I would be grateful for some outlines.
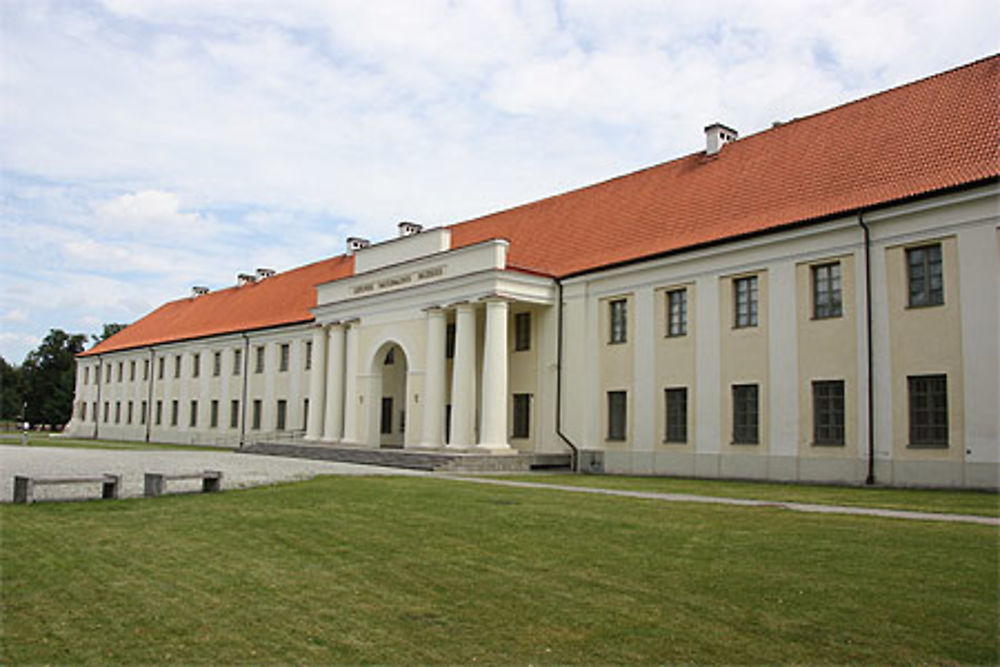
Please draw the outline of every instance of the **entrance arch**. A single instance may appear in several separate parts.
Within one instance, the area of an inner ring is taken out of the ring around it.
[[[372,359],[371,378],[371,395],[373,399],[369,408],[369,423],[373,427],[370,433],[369,442],[372,446],[391,448],[402,448],[406,440],[405,434],[407,426],[406,401],[408,394],[408,359],[403,347],[394,341],[388,341],[379,347]]]

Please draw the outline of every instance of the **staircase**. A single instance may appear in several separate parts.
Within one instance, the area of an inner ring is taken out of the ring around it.
[[[258,442],[245,446],[240,452],[252,454],[289,457],[442,472],[524,472],[541,469],[568,470],[570,466],[570,454],[550,453],[520,453],[509,455],[495,455],[472,452],[460,452],[425,450],[411,450],[386,448],[378,449],[332,445],[306,444],[302,443]]]

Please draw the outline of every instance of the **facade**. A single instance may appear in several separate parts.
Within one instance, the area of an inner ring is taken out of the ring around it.
[[[1000,83],[998,56],[743,138],[719,123],[706,128],[706,150],[602,183],[462,223],[428,230],[402,222],[398,238],[376,244],[350,238],[346,254],[283,273],[260,270],[234,286],[169,303],[79,357],[71,435],[230,445],[282,437],[361,446],[466,450],[493,453],[574,451],[580,471],[981,488],[998,488],[1000,403],[1000,118],[994,97]]]

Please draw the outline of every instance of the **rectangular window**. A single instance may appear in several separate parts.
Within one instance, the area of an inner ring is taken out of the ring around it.
[[[237,376],[241,374],[242,366],[242,350],[238,349],[233,349],[233,366],[232,375]]]
[[[197,379],[200,375],[200,354],[192,354],[192,377]]]
[[[83,384],[89,384],[89,367],[85,367],[84,370],[84,377]]]
[[[150,363],[150,359],[145,359],[143,365],[143,379],[144,381],[149,379]]]
[[[213,354],[213,376],[217,377],[221,375],[222,359],[222,351],[215,351]]]
[[[147,420],[147,410],[148,406],[146,400],[143,400],[140,405],[140,423],[145,425]]]
[[[759,444],[759,420],[758,385],[754,384],[732,385],[733,413],[733,444]]]
[[[105,401],[103,411],[103,421],[104,423],[108,423],[109,419],[109,402]]]
[[[279,348],[279,372],[287,372],[289,366],[290,348],[290,344],[281,344]]]
[[[159,426],[162,424],[163,402],[162,400],[157,400],[155,406],[155,425]]]
[[[392,432],[393,401],[392,397],[383,397],[381,403],[380,426],[380,434],[391,434]]]
[[[309,408],[309,399],[307,398],[303,400],[303,409],[302,430],[306,430],[308,428]]]
[[[180,378],[181,372],[182,359],[180,355],[176,355],[174,358],[174,378]]]
[[[110,362],[106,367],[105,380],[106,384],[111,382],[111,378],[112,370]]]
[[[170,425],[174,427],[178,426],[179,416],[179,400],[172,400],[171,405],[171,421]]]
[[[123,381],[123,376],[124,362],[118,362],[117,375],[117,380],[119,383]]]
[[[949,439],[948,427],[947,376],[943,374],[934,375],[908,376],[909,420],[909,445],[919,447],[947,447]]]
[[[98,402],[94,401],[92,404],[91,415],[92,421],[96,423],[98,420]]]
[[[129,379],[134,382],[136,378],[136,363],[133,359],[130,363]]]
[[[687,387],[665,389],[665,410],[666,420],[664,441],[670,443],[687,443]]]
[[[909,307],[916,307],[930,306],[943,304],[943,286],[942,255],[940,243],[906,249],[909,291]]]
[[[456,326],[453,322],[446,325],[446,359],[453,359],[455,354],[456,338]]]
[[[219,400],[212,400],[210,404],[210,428],[218,428],[219,406]]]
[[[87,410],[87,406],[86,402],[80,402],[80,417],[81,421],[86,421]]]
[[[627,299],[617,299],[609,302],[610,318],[610,343],[623,343],[627,341]]]
[[[687,335],[687,292],[686,288],[670,290],[666,293],[668,318],[667,335],[671,337],[682,336]]]
[[[126,423],[130,425],[133,423],[133,401],[128,401],[127,406],[127,416]]]
[[[165,369],[165,358],[161,356],[158,360],[158,368],[157,375],[160,380],[164,379]]]
[[[607,391],[608,409],[608,426],[607,439],[621,441],[626,439],[627,413],[627,393],[624,391]]]
[[[230,421],[230,428],[234,429],[238,428],[239,424],[239,400],[231,400]]]
[[[260,430],[261,426],[262,412],[262,401],[258,399],[253,400],[252,417],[252,430]]]
[[[255,361],[255,373],[259,374],[264,372],[265,364],[265,346],[257,346],[255,349],[256,360]]]
[[[305,346],[305,370],[307,371],[311,370],[312,362],[312,341],[306,341]]]
[[[758,323],[758,285],[757,276],[751,276],[734,279],[734,327],[739,328],[756,327]]]
[[[514,351],[520,351],[529,350],[531,345],[531,312],[524,312],[522,313],[516,313],[514,318],[515,330],[515,340]]]
[[[842,300],[840,266],[840,262],[833,262],[812,267],[813,297],[813,315],[814,319],[836,318],[842,316]]]
[[[287,406],[287,400],[279,399],[276,406],[276,430],[282,431],[286,429]]]
[[[523,393],[513,395],[513,421],[512,438],[530,438],[530,394]]]
[[[197,426],[198,410],[198,404],[197,400],[190,400],[190,408],[189,425],[192,429]]]
[[[115,405],[115,416],[114,423],[118,425],[121,421],[121,402],[116,400]]]
[[[813,420],[814,424],[813,443],[817,445],[845,445],[845,415],[844,380],[812,381],[813,403]]]

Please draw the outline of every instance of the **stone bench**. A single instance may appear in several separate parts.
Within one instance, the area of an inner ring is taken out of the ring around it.
[[[144,497],[156,497],[162,495],[166,492],[166,485],[168,481],[191,480],[202,480],[202,493],[217,492],[221,490],[222,471],[205,470],[205,471],[187,474],[171,474],[145,473],[144,480]]]
[[[101,484],[101,499],[119,499],[120,487],[120,476],[116,475],[106,474],[101,476],[91,477],[34,478],[33,477],[15,476],[14,481],[13,503],[28,504],[35,502],[34,491],[36,486],[47,485],[92,484]]]

